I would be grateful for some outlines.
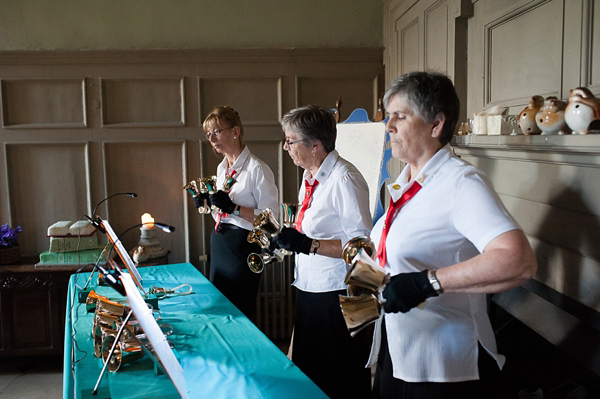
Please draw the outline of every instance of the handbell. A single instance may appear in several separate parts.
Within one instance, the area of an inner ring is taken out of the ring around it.
[[[188,193],[195,197],[199,195],[199,190],[197,184],[195,180],[192,180],[192,181],[183,187],[183,189],[188,191]]]
[[[296,219],[298,208],[298,203],[282,203],[281,206],[283,218],[283,225],[290,228],[295,226]]]
[[[216,176],[211,176],[197,179],[197,184],[200,193],[209,194],[213,194],[217,192],[216,184]],[[198,208],[198,212],[202,214],[210,214],[212,207],[206,205]]]
[[[274,216],[272,210],[269,208],[267,208],[258,214],[253,223],[254,229],[259,229],[268,234],[272,237],[276,236],[279,232],[281,228],[279,223]]]
[[[370,294],[365,294],[358,296],[339,296],[340,304],[344,319],[351,336],[355,336],[358,332],[370,324],[374,322],[380,317],[381,311],[381,304],[376,295]]]
[[[281,249],[277,249],[272,253],[264,253],[260,254],[252,253],[247,257],[247,263],[250,269],[255,273],[259,274],[264,270],[264,266],[271,263],[276,262],[281,262],[283,259],[283,255],[280,250]]]
[[[376,250],[375,246],[373,242],[369,237],[363,236],[358,236],[349,240],[344,246],[342,252],[342,257],[347,264],[352,264],[354,257],[359,253],[360,249],[364,249],[368,256],[372,258],[375,256]]]
[[[375,291],[382,291],[386,285],[390,280],[389,274],[385,273],[383,269],[371,264],[373,261],[365,255],[365,252],[362,248],[354,258],[352,264],[345,277],[344,283],[349,285],[361,287]]]
[[[228,193],[229,193],[232,187],[237,181],[236,179],[230,176],[226,176],[226,178],[222,186],[222,190]]]
[[[107,363],[107,369],[112,372],[118,371],[123,365],[139,359],[143,356],[144,352],[139,342],[134,339],[120,339],[117,343],[114,351],[109,360],[108,356],[113,345],[118,331],[108,329],[102,343],[102,358],[105,363]]]
[[[247,237],[247,241],[251,243],[255,243],[259,245],[261,248],[266,249],[268,248],[270,244],[270,240],[268,236],[261,230],[255,229],[251,231],[250,231]]]

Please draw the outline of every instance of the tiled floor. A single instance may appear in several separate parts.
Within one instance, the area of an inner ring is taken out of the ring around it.
[[[0,359],[0,399],[58,399],[62,398],[62,356],[53,356],[51,357],[19,358],[9,359]]]

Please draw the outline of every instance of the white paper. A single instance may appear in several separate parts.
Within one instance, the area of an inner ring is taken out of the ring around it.
[[[337,124],[337,128],[336,149],[341,156],[353,164],[361,173],[367,182],[369,189],[369,204],[372,216],[375,214],[377,203],[379,196],[379,181],[381,175],[386,136],[385,129],[385,124],[382,122],[365,122],[363,123],[343,123]]]
[[[182,398],[187,399],[189,393],[183,373],[183,370],[171,348],[164,334],[158,325],[152,314],[152,310],[148,307],[138,290],[133,280],[129,274],[122,273],[120,279],[124,286],[129,304],[136,318],[139,322],[147,338],[161,362],[165,370],[177,389]]]

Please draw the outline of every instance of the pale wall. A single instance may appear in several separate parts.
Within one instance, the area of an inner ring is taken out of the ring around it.
[[[142,1],[122,0],[1,0],[0,5],[0,50],[155,49],[246,48],[381,47],[383,42],[383,2],[379,0],[190,0],[146,0]]]

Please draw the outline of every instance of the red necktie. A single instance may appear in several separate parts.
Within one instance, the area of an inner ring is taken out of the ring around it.
[[[309,206],[312,195],[315,189],[319,183],[318,180],[315,180],[312,185],[307,181],[305,181],[305,194],[300,211],[299,211],[296,222],[295,227],[299,232],[303,233],[302,228],[302,223],[304,216],[305,212]]]
[[[386,241],[389,230],[398,210],[416,194],[422,187],[416,180],[409,189],[405,192],[402,195],[397,201],[390,200],[391,203],[388,209],[385,220],[376,255],[382,268],[384,267],[387,259],[386,254]]]
[[[217,218],[215,226],[215,233],[218,233],[219,231],[218,229],[221,222],[221,218],[228,215],[225,213],[219,213],[218,215],[217,213]],[[226,174],[226,178],[225,180],[226,182],[228,178],[232,177],[236,174],[236,170],[232,170],[231,174]]]

